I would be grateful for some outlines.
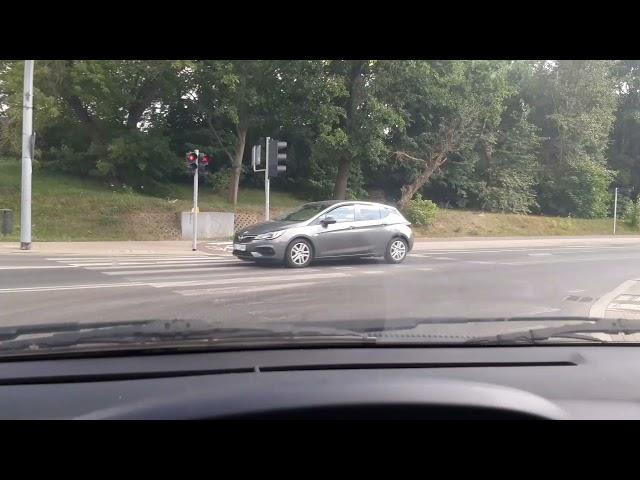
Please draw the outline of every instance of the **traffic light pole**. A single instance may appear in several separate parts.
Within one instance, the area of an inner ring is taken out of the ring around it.
[[[193,206],[192,223],[193,228],[192,239],[192,251],[197,251],[197,230],[198,208],[198,172],[199,168],[196,168],[194,174]],[[197,156],[196,165],[198,165],[199,159],[199,150],[194,150]]]
[[[34,60],[25,60],[24,71],[23,123],[22,144],[22,167],[21,190],[21,221],[20,246],[21,250],[31,250],[31,230],[32,226],[31,217],[32,183],[33,138],[32,129],[33,97],[33,82]]]
[[[269,164],[268,157],[270,137],[266,137],[266,147],[265,151],[267,156],[267,160],[265,163],[265,221],[269,221],[270,217],[269,213],[270,207],[270,187],[269,168]]]
[[[618,187],[616,187],[615,190],[614,210],[614,214],[613,231],[613,235],[616,235],[617,212],[618,194]]]

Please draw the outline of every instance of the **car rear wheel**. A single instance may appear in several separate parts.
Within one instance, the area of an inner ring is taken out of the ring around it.
[[[301,239],[296,239],[288,245],[285,255],[285,263],[287,267],[294,268],[301,268],[306,267],[311,263],[313,255],[313,250],[311,244],[307,240]]]
[[[389,243],[386,250],[385,255],[385,260],[390,263],[400,263],[404,261],[406,257],[408,250],[408,244],[404,239],[400,238],[393,238]]]

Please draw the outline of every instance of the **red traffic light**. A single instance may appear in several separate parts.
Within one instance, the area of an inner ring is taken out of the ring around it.
[[[187,158],[188,162],[193,163],[195,163],[196,162],[198,157],[195,153],[196,152],[190,152],[187,154]]]
[[[202,165],[207,166],[208,166],[211,160],[211,159],[210,155],[206,154],[204,154],[201,159],[201,161]]]

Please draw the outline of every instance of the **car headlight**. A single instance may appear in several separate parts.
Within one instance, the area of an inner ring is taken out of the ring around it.
[[[281,230],[279,231],[270,232],[266,233],[257,235],[254,240],[269,240],[277,238],[283,234],[285,230]]]

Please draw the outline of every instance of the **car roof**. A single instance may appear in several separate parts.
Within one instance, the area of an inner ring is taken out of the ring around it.
[[[327,207],[342,204],[358,204],[367,205],[382,206],[386,207],[395,208],[395,207],[381,203],[364,201],[356,200],[325,200],[323,201],[319,201],[307,203],[306,205],[315,205],[323,207]]]

